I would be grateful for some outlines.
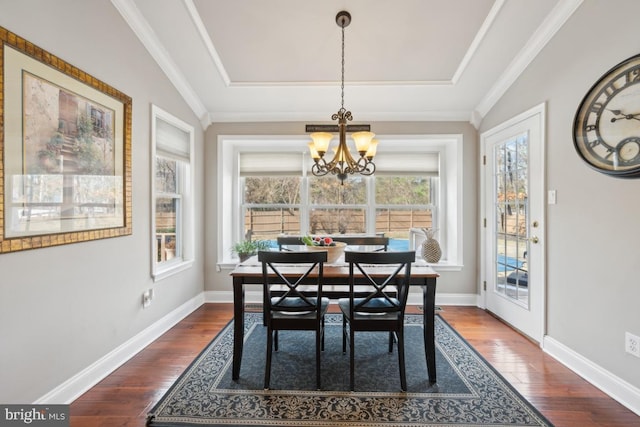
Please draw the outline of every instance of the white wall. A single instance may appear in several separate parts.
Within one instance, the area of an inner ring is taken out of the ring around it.
[[[150,276],[150,111],[151,102],[193,125],[196,130],[196,231],[203,228],[203,132],[199,122],[109,1],[45,0],[0,0],[0,25],[132,97],[133,101],[132,151],[133,189],[133,234],[129,236],[0,255],[0,403],[24,403],[33,402],[204,290],[203,257],[198,255],[192,269],[154,284]],[[141,304],[142,292],[153,287],[156,296],[151,306],[143,310]],[[196,255],[203,252],[202,235],[196,234]]]
[[[577,155],[572,143],[572,124],[575,113],[582,98],[596,80],[609,69],[626,58],[640,53],[640,39],[637,33],[640,4],[637,0],[586,0],[567,23],[484,119],[480,131],[484,131],[542,102],[547,102],[547,115],[546,177],[549,189],[557,190],[557,204],[547,206],[547,264],[548,336],[637,388],[640,388],[640,360],[624,352],[624,334],[626,330],[640,336],[640,197],[640,180],[614,179],[591,170]]]

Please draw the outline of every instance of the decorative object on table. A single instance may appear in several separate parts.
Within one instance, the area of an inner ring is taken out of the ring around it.
[[[270,390],[263,390],[266,333],[261,312],[245,313],[245,362],[239,381],[232,380],[233,328],[232,322],[219,333],[159,401],[148,415],[148,426],[234,426],[242,425],[263,426],[285,425],[302,427],[367,425],[371,427],[419,425],[440,426],[467,425],[482,426],[513,425],[537,427],[552,425],[490,365],[438,314],[434,318],[437,351],[436,358],[439,375],[437,384],[428,384],[424,356],[422,315],[407,315],[405,321],[405,352],[407,368],[407,393],[399,392],[397,352],[388,354],[388,335],[376,333],[360,333],[358,352],[363,358],[355,372],[359,391],[349,392],[349,362],[340,345],[327,345],[322,355],[322,390],[316,390],[316,380],[312,372],[315,354],[308,349],[314,347],[314,336],[305,331],[288,331],[287,339],[281,339],[279,351],[274,353]],[[342,317],[338,314],[327,314],[325,320],[326,343],[339,343],[342,335]],[[370,372],[385,372],[378,376]]]
[[[314,251],[327,251],[327,263],[330,264],[335,263],[342,255],[347,245],[345,242],[336,241],[327,236],[325,237],[317,236],[313,237],[309,236],[303,236],[301,239],[305,245],[307,250]]]
[[[0,254],[5,253],[128,235],[132,234],[131,140],[132,98],[4,28],[0,27],[0,110],[0,238]]]
[[[576,113],[573,126],[573,135],[574,145],[581,158],[591,167],[597,171],[614,177],[625,178],[640,178],[640,55],[636,55],[618,64],[608,71],[592,86],[583,99]]]
[[[442,253],[439,243],[434,237],[437,230],[428,228],[421,228],[426,237],[425,241],[422,244],[422,256],[424,260],[430,263],[436,263],[440,260]]]
[[[389,238],[384,236],[378,235],[373,236],[369,235],[341,235],[331,237],[339,239],[339,241],[346,243],[347,246],[367,246],[372,250],[379,251],[383,250],[384,251],[388,250],[389,242]],[[290,245],[295,246],[303,244],[302,239],[303,236],[283,235],[277,237],[277,244],[280,250],[291,250],[288,246]]]
[[[243,262],[252,256],[257,254],[258,251],[263,250],[269,250],[270,246],[270,242],[266,240],[245,240],[235,244],[231,251],[237,254],[241,262]]]
[[[378,141],[372,139],[376,135],[370,131],[370,125],[347,125],[347,121],[352,121],[352,114],[344,108],[344,71],[345,67],[344,50],[345,45],[344,40],[345,28],[351,23],[351,15],[346,11],[340,11],[336,17],[336,22],[342,31],[342,53],[341,92],[341,108],[330,118],[338,121],[338,125],[306,125],[306,132],[311,132],[313,142],[309,143],[310,152],[314,162],[311,172],[316,176],[322,176],[332,173],[340,179],[342,184],[349,174],[372,175],[375,171],[375,165],[373,161],[376,151]],[[324,157],[329,148],[333,135],[329,132],[339,132],[339,142],[332,160],[327,162]],[[358,160],[356,161],[347,146],[346,137],[346,132],[351,132],[356,146]]]

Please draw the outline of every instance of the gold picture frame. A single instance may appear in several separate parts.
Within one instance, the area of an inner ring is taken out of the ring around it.
[[[132,234],[131,140],[132,102],[130,97],[52,54],[0,26],[0,254],[128,235]]]

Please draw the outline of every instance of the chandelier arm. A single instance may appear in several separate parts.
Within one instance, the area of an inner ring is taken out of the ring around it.
[[[358,173],[368,176],[374,174],[374,173],[376,169],[375,164],[366,158],[365,157],[361,157],[357,162],[359,170]]]
[[[314,176],[324,176],[328,174],[329,170],[326,166],[326,164],[322,164],[319,162],[315,162],[312,166],[311,171]]]

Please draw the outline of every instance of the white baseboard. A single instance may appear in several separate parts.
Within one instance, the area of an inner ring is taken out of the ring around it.
[[[57,387],[35,401],[34,404],[69,404],[134,356],[143,349],[200,306],[205,302],[204,294],[201,293],[174,310],[127,341]]]
[[[640,416],[640,389],[632,385],[584,357],[553,338],[545,336],[543,340],[543,350],[547,353],[615,400],[635,413]]]
[[[449,305],[472,306],[476,306],[477,299],[475,294],[444,294],[436,293],[436,305]],[[205,291],[205,301],[209,303],[233,303],[233,295],[232,291]],[[262,292],[258,290],[245,291],[245,303],[262,303]],[[409,294],[408,304],[413,305],[422,305],[422,294],[418,292]]]

